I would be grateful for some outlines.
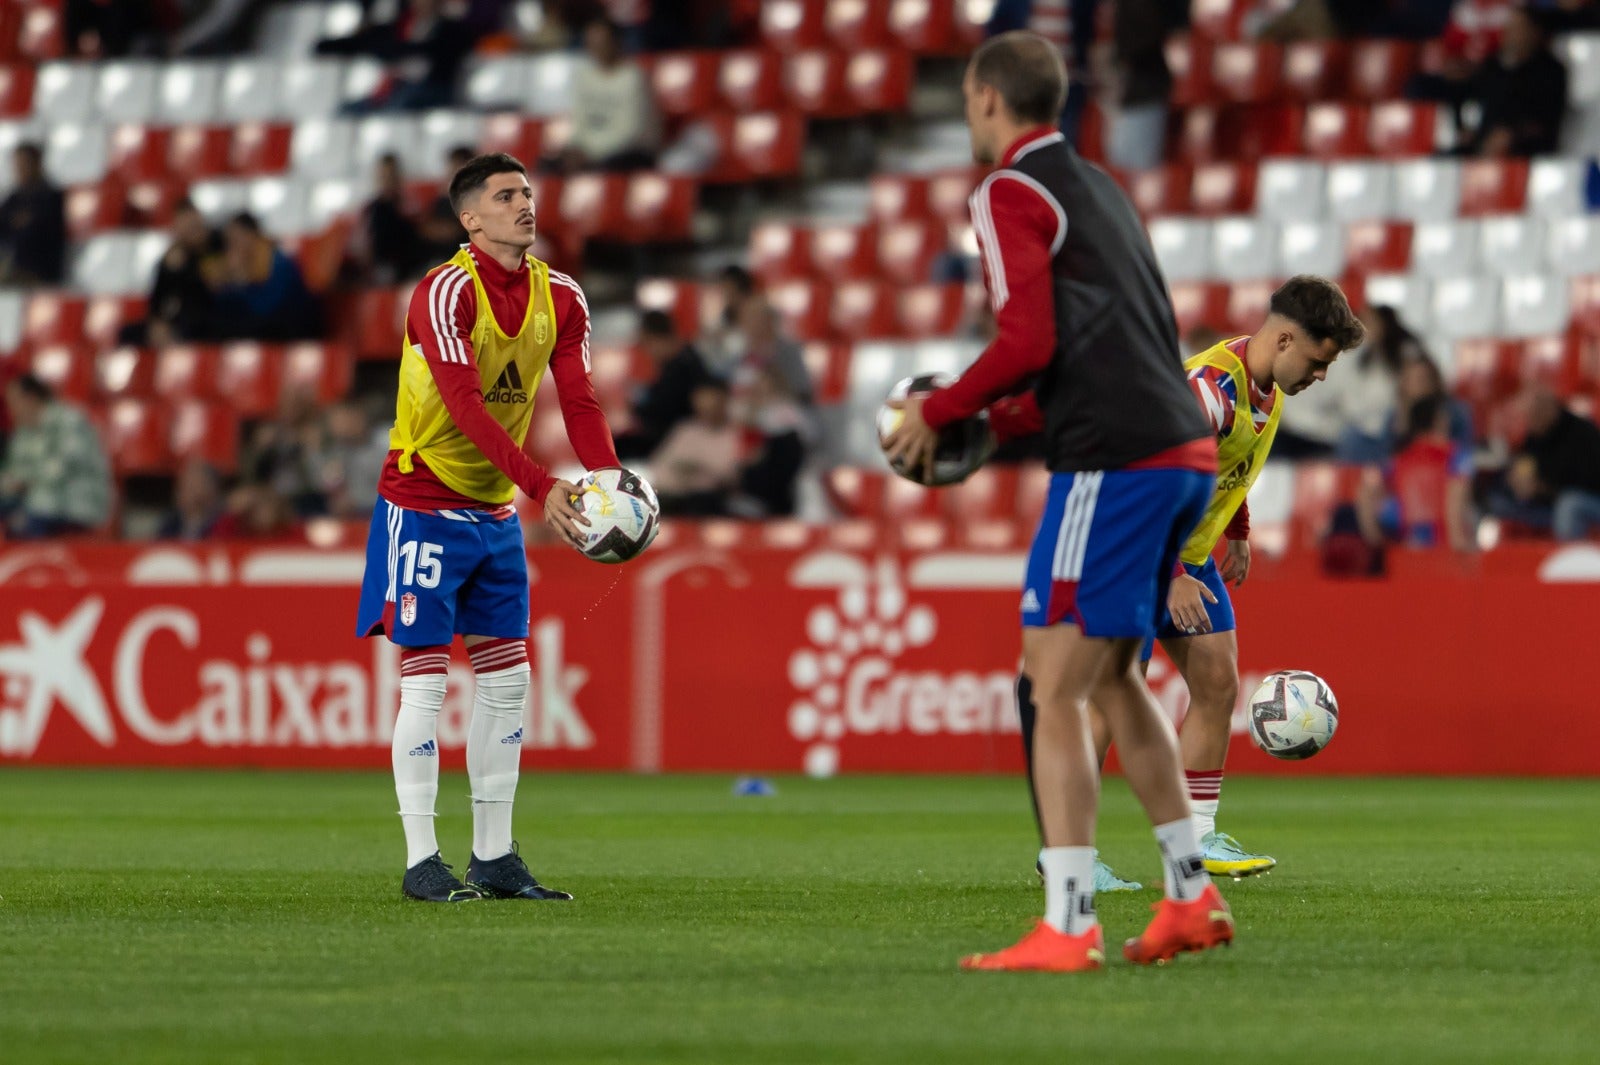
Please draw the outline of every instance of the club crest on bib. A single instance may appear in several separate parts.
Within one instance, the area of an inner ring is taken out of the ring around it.
[[[412,593],[403,593],[400,599],[399,608],[399,619],[402,625],[409,626],[415,622],[417,611],[417,597]]]
[[[534,341],[538,344],[545,344],[550,336],[551,325],[549,313],[543,311],[539,311],[534,315],[532,324]]]

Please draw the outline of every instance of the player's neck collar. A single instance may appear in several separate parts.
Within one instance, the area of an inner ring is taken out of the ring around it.
[[[1030,128],[1013,141],[1001,157],[1000,166],[1010,165],[1022,156],[1038,148],[1064,140],[1064,135],[1054,126],[1041,125]]]
[[[487,274],[493,279],[505,280],[523,273],[529,268],[528,258],[526,252],[521,256],[518,268],[509,271],[490,255],[473,244],[468,243],[467,250],[480,274]]]

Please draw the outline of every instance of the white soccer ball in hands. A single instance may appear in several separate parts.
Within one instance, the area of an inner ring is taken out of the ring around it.
[[[889,463],[896,474],[918,483],[928,486],[943,486],[959,483],[981,466],[995,450],[996,442],[988,423],[987,411],[947,426],[940,431],[931,472],[925,469],[908,469],[894,462]],[[926,395],[955,381],[955,375],[947,373],[931,373],[905,378],[896,384],[877,414],[876,427],[880,444],[900,426],[903,416],[901,409],[893,405],[915,395]]]
[[[580,491],[572,500],[591,524],[579,527],[586,540],[579,549],[587,557],[599,562],[612,564],[624,562],[636,557],[650,545],[659,531],[660,511],[655,491],[641,476],[625,468],[614,467],[591,471],[576,483]]]
[[[1339,721],[1337,700],[1327,683],[1314,674],[1304,671],[1281,671],[1265,677],[1250,698],[1248,731],[1255,745],[1273,757],[1285,760],[1302,760],[1317,754],[1330,742]]]

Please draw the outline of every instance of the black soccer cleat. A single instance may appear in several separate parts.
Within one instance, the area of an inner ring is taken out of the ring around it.
[[[452,874],[452,867],[443,862],[441,854],[438,852],[406,870],[401,891],[405,897],[426,902],[456,903],[480,900],[483,896],[481,892],[464,884]]]
[[[469,863],[466,880],[468,885],[480,892],[484,897],[504,899],[516,898],[532,900],[572,900],[572,894],[542,886],[531,873],[518,852],[517,845],[513,843],[512,850],[502,857],[487,861],[481,860],[474,853]]]

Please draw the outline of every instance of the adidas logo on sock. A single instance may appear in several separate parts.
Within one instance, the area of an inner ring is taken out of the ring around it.
[[[523,738],[523,729],[519,727],[514,733],[503,738],[500,742],[505,745],[521,745]]]
[[[430,740],[410,750],[409,755],[415,757],[437,757],[437,748],[435,740]]]

